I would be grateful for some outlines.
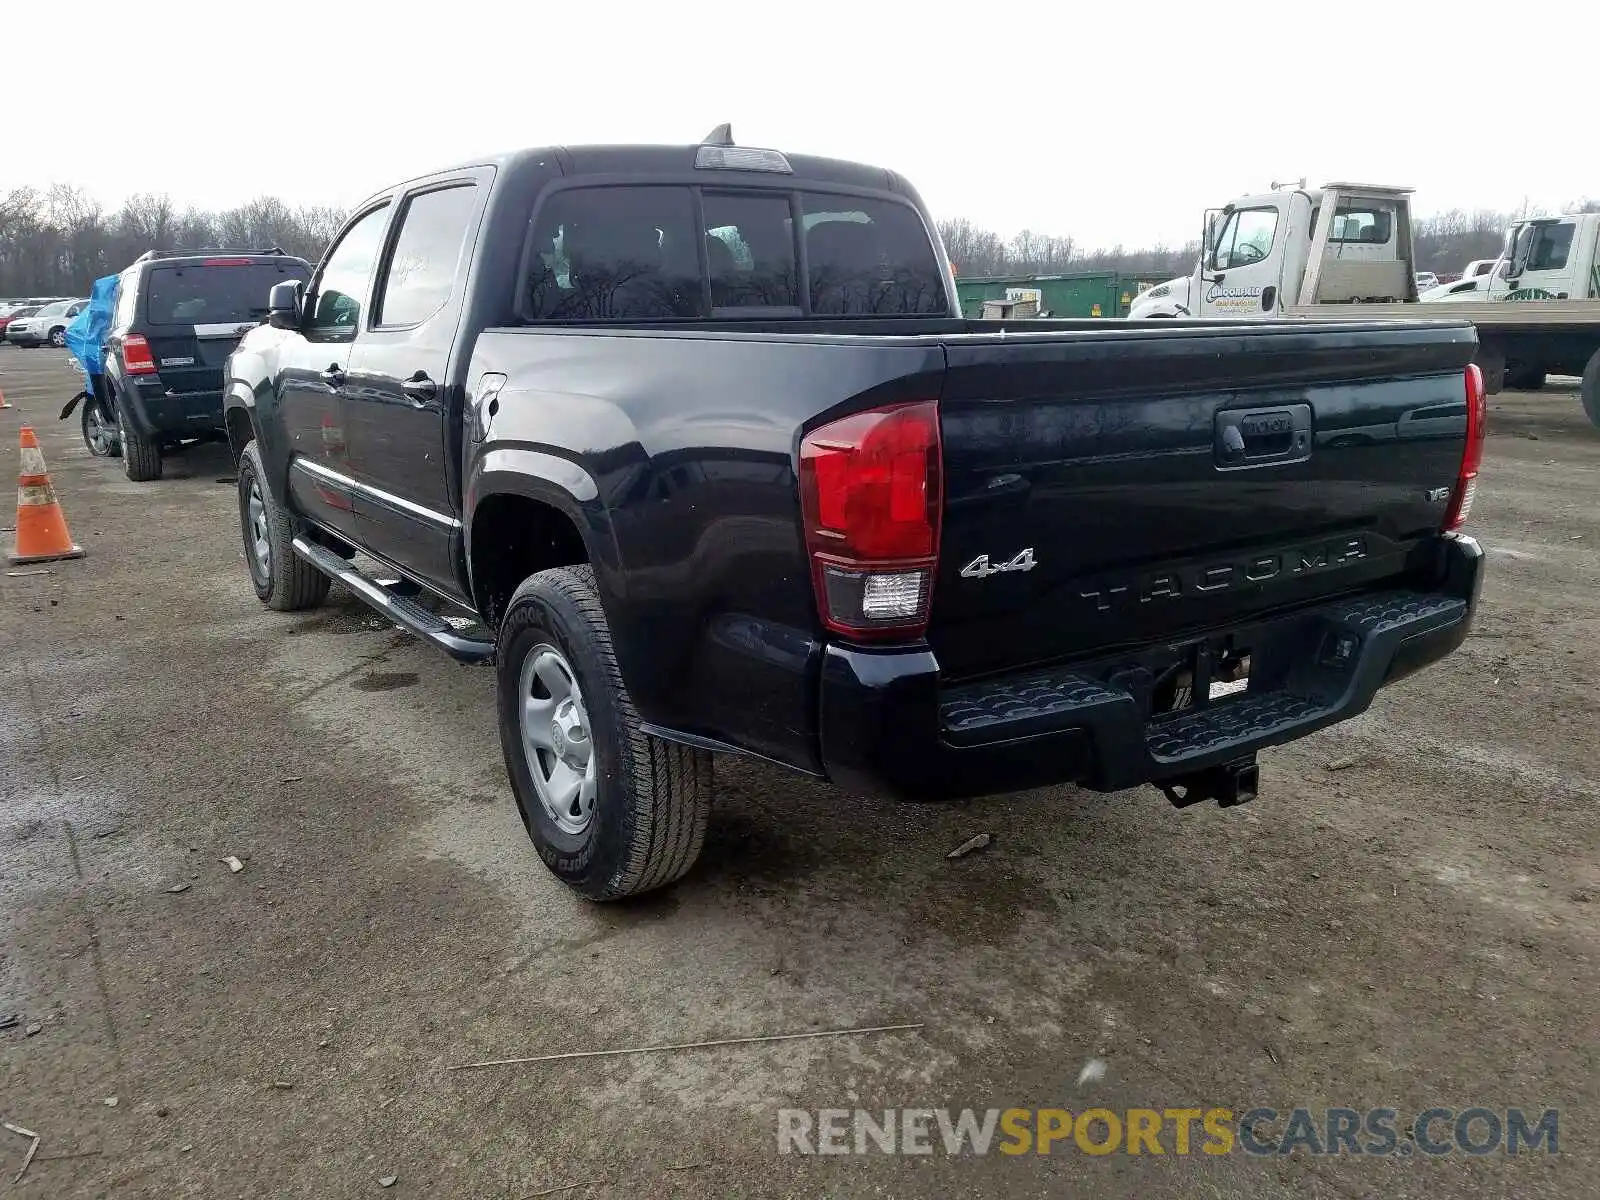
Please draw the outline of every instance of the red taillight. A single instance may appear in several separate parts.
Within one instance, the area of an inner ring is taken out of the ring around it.
[[[131,334],[124,338],[122,348],[123,363],[126,373],[135,375],[155,373],[157,368],[146,338],[141,335]]]
[[[938,550],[942,504],[941,459],[937,402],[920,401],[872,410],[838,420],[803,437],[800,453],[800,484],[805,533],[820,617],[829,630],[856,637],[920,636],[925,633]]]
[[[227,257],[204,259],[200,265],[207,267],[246,266],[251,265],[252,260],[247,258]]]
[[[1467,416],[1466,443],[1458,476],[1452,495],[1444,526],[1446,532],[1461,529],[1469,516],[1475,496],[1477,478],[1482,461],[1486,431],[1487,402],[1482,373],[1477,364],[1468,364],[1465,381]]]

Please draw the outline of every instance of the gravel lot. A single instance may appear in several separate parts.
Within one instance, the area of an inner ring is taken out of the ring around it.
[[[261,610],[246,579],[227,452],[206,446],[169,460],[167,480],[138,486],[82,448],[76,422],[56,420],[77,379],[63,353],[0,348],[0,483],[16,476],[18,427],[36,428],[83,559],[0,580],[0,1022],[0,1118],[43,1135],[36,1158],[13,1187],[28,1140],[0,1130],[0,1193],[22,1197],[527,1196],[572,1183],[571,1197],[743,1196],[1575,1197],[1600,1195],[1600,839],[1596,677],[1600,670],[1600,443],[1569,388],[1495,397],[1476,527],[1492,567],[1476,635],[1448,662],[1388,691],[1365,717],[1263,757],[1263,797],[1245,808],[1174,810],[1152,789],[1106,797],[1064,788],[961,805],[916,807],[845,794],[744,761],[719,762],[721,803],[702,865],[674,891],[623,908],[585,905],[543,872],[515,816],[493,727],[491,672],[454,666],[336,589],[326,609],[290,617]],[[779,1107],[1278,1107],[1295,1106],[1561,1108],[1561,1154],[1375,1158],[1086,1156],[1066,1144],[1049,1156],[779,1156]],[[905,1022],[919,1031],[455,1072],[473,1060]],[[993,848],[953,863],[944,853],[985,829]],[[1105,1077],[1079,1085],[1081,1068],[1097,1057]]]

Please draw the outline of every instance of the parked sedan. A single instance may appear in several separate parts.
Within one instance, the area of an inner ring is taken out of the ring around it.
[[[0,308],[0,341],[6,340],[5,331],[12,321],[32,316],[36,314],[42,306],[36,305],[15,305]]]
[[[6,339],[20,346],[35,347],[46,343],[58,347],[65,347],[65,332],[68,325],[90,302],[86,299],[60,301],[43,307],[31,316],[10,321],[5,329]]]

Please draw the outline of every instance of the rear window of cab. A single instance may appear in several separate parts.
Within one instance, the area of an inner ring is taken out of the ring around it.
[[[270,290],[276,283],[309,279],[309,270],[296,260],[287,258],[280,261],[220,260],[212,266],[202,262],[153,266],[148,270],[145,288],[145,321],[151,325],[194,325],[256,322],[266,315]]]
[[[535,214],[531,251],[520,299],[525,321],[578,322],[681,320],[726,317],[881,317],[943,315],[947,310],[946,286],[930,236],[915,208],[895,201],[822,192],[649,185],[566,188],[549,196]]]

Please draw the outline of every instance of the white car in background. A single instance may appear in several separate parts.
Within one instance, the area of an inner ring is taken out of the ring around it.
[[[45,306],[32,316],[12,320],[5,326],[5,338],[18,346],[31,347],[47,344],[58,347],[65,347],[65,329],[89,303],[88,299],[59,301]]]

